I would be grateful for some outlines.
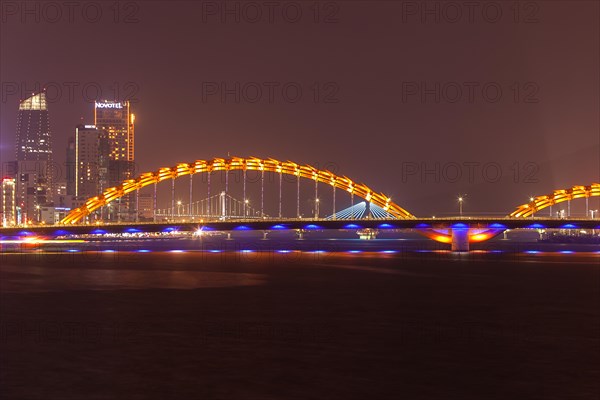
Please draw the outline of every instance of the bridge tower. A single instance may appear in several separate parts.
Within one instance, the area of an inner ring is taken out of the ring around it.
[[[223,190],[220,194],[220,200],[221,216],[223,220],[225,220],[227,215],[226,214],[226,194]]]

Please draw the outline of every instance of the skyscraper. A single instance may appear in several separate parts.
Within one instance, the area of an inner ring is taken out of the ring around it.
[[[110,149],[107,133],[93,125],[78,125],[76,128],[75,143],[75,156],[76,162],[75,171],[75,196],[81,200],[98,195],[106,188],[108,165],[108,156]]]
[[[17,166],[16,195],[16,203],[20,210],[24,221],[37,221],[37,211],[41,206],[52,202],[52,186],[50,169],[52,160],[51,138],[49,118],[45,92],[42,91],[20,102],[17,122],[16,143],[16,162]]]
[[[75,196],[76,176],[76,171],[75,173],[76,165],[76,141],[75,137],[69,137],[66,150],[66,163],[65,167],[66,183],[66,194],[70,196]]]
[[[48,112],[45,92],[40,92],[20,102],[17,124],[16,147],[16,161],[52,161],[52,156],[51,141]]]
[[[134,128],[135,116],[131,113],[129,101],[122,102],[110,101],[105,100],[100,102],[95,102],[94,115],[95,125],[97,129],[105,131],[107,135],[109,148],[108,161],[108,169],[106,182],[102,184],[103,188],[118,186],[125,180],[133,178],[135,168],[134,161]],[[119,199],[116,209],[118,214],[116,218],[121,219],[133,219],[135,215],[135,203],[132,199],[132,195],[128,195]]]
[[[134,162],[134,121],[135,117],[130,111],[130,102],[122,102],[104,101],[95,103],[95,119],[94,123],[96,127],[107,132],[110,145],[110,160],[116,160]]]

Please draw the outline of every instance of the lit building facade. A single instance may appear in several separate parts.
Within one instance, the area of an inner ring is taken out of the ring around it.
[[[106,132],[109,148],[108,153],[107,176],[103,188],[118,186],[125,180],[134,178],[135,166],[135,152],[134,148],[135,138],[135,116],[131,113],[130,102],[105,101],[95,102],[94,113],[95,128]],[[108,219],[131,220],[135,219],[135,202],[130,194],[120,199],[116,207],[109,210]]]
[[[147,193],[139,194],[138,203],[138,216],[139,220],[144,221],[153,221],[154,215],[154,210],[153,206],[154,198],[152,194]]]
[[[64,207],[57,207],[51,206],[49,207],[41,207],[39,212],[40,216],[40,221],[42,224],[46,224],[50,225],[57,224],[70,212],[70,208]]]
[[[9,227],[17,225],[16,194],[16,183],[14,178],[4,178],[2,182],[2,227]]]
[[[74,136],[68,138],[68,141],[66,151],[65,178],[66,176],[66,194],[70,196],[75,196],[75,191],[76,181],[75,177],[76,161],[76,140]]]
[[[85,199],[98,195],[105,189],[108,182],[108,167],[110,147],[109,141],[106,132],[93,125],[78,125],[76,128],[75,141],[75,197]]]
[[[52,178],[51,174],[52,152],[49,116],[45,92],[40,92],[20,102],[17,122],[16,143],[16,205],[21,210],[23,222],[37,222],[39,213],[37,211],[42,206],[52,203]]]
[[[129,101],[124,102],[104,101],[95,103],[94,114],[94,122],[95,126],[107,132],[110,145],[110,159],[134,162],[134,126],[135,116],[131,113]]]

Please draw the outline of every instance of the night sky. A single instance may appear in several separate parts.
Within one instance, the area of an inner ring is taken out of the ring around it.
[[[160,1],[122,2],[116,17],[113,2],[102,2],[99,22],[91,22],[95,10],[88,7],[87,19],[77,7],[70,22],[65,8],[59,21],[53,22],[55,10],[39,10],[40,22],[33,15],[20,16],[22,3],[3,2],[0,48],[0,79],[3,85],[0,118],[2,163],[14,159],[14,139],[19,99],[27,96],[38,84],[48,87],[55,162],[64,163],[66,142],[78,122],[93,123],[94,88],[101,87],[104,98],[131,98],[136,116],[136,160],[140,172],[190,161],[230,155],[268,157],[328,167],[387,194],[416,216],[455,212],[458,193],[469,193],[465,209],[471,212],[509,212],[530,197],[556,189],[600,181],[600,122],[599,39],[600,3],[593,1],[538,1],[513,9],[513,2],[497,2],[502,15],[478,2],[471,18],[460,1],[454,10],[439,2],[346,1],[316,4],[310,1],[278,3],[271,16],[265,3],[224,2]],[[227,5],[234,13],[213,16],[212,11]],[[429,7],[432,13],[414,16],[414,8]],[[234,91],[238,82],[240,97],[226,91],[222,100],[221,88]],[[253,22],[257,9],[263,15]],[[76,85],[71,97],[68,85]],[[463,16],[451,22],[458,11]],[[432,172],[422,176],[423,167]]]

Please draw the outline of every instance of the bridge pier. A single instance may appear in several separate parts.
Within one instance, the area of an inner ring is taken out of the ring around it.
[[[231,232],[227,232],[227,236],[226,240],[233,240],[231,236]]]
[[[269,232],[267,231],[263,231],[263,235],[262,240],[268,240],[268,237],[267,236]]]
[[[303,240],[304,238],[304,230],[302,229],[298,229],[296,230],[297,240]]]
[[[451,244],[451,248],[453,252],[469,252],[469,228],[452,228],[451,231],[452,240]]]

